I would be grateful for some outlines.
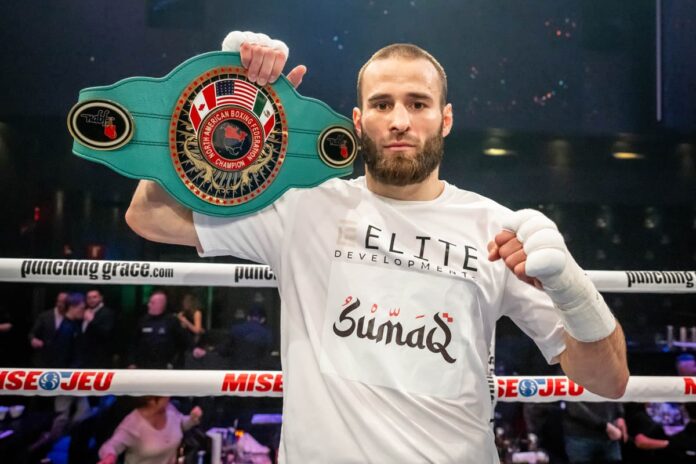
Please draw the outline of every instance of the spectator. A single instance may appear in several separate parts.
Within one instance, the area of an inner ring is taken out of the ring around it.
[[[268,367],[272,341],[272,334],[266,323],[266,312],[260,304],[253,304],[249,311],[244,322],[233,325],[230,330],[230,334],[227,345],[223,349],[223,355],[230,357],[230,364],[233,369],[264,369]]]
[[[65,304],[65,310],[59,326],[56,330],[50,345],[51,349],[51,355],[49,363],[46,367],[59,368],[75,368],[78,357],[77,350],[81,333],[81,326],[85,308],[85,299],[82,293],[72,293],[67,296]],[[90,408],[86,397],[70,396],[55,396],[54,405],[55,416],[50,431],[44,433],[30,447],[30,452],[41,454],[56,440],[60,437],[69,429],[87,417]]]
[[[87,307],[85,311],[82,326],[82,339],[80,353],[82,357],[82,362],[80,367],[87,368],[111,368],[113,363],[113,345],[115,325],[115,315],[113,310],[106,306],[103,301],[103,297],[100,291],[96,289],[92,289],[86,293],[86,301]]]
[[[627,447],[629,462],[643,463],[664,462],[670,460],[671,448],[670,444],[673,437],[687,427],[684,407],[678,403],[663,402],[665,403],[645,403],[630,408],[631,413],[627,415],[630,434],[633,438],[634,447]],[[688,376],[696,374],[696,362],[694,356],[689,353],[682,353],[676,357],[675,368],[678,376]],[[671,459],[676,459],[673,455]]]
[[[625,461],[634,464],[649,464],[657,462],[666,462],[665,448],[669,445],[668,437],[665,433],[661,423],[655,421],[647,411],[648,404],[644,403],[631,403],[626,406],[626,412],[627,426],[630,437],[632,437],[633,445],[629,444],[625,447]],[[651,410],[654,405],[651,404]]]
[[[177,315],[182,327],[186,330],[190,340],[189,346],[192,347],[199,345],[203,333],[205,332],[202,325],[202,313],[200,301],[196,296],[190,293],[184,295],[182,302],[182,309]]]
[[[621,442],[626,442],[628,437],[626,424],[623,418],[624,412],[621,403],[603,402],[597,403],[567,402],[563,422],[565,438],[566,453],[571,464],[610,463],[621,463]]]
[[[130,368],[164,369],[173,367],[177,364],[181,354],[187,345],[186,334],[179,321],[176,317],[166,311],[167,307],[167,296],[162,290],[155,290],[149,298],[147,313],[142,318],[137,327],[137,331],[130,357]]]
[[[56,332],[64,318],[66,308],[67,292],[61,292],[57,295],[54,307],[39,314],[30,332],[29,336],[31,347],[35,350],[34,363],[35,367],[53,367],[53,342]]]
[[[671,457],[667,462],[678,464],[687,463],[696,463],[696,403],[685,403],[684,406],[689,417],[688,422],[683,430],[675,435],[669,438],[669,444],[667,451]]]
[[[90,289],[86,295],[86,308],[82,324],[82,332],[78,349],[76,366],[82,368],[97,368],[104,369],[113,367],[113,347],[115,327],[115,315],[113,311],[104,305],[102,293],[97,289]],[[90,440],[95,439],[96,427],[106,403],[114,400],[106,397],[89,397],[88,401],[93,408],[92,414],[72,429],[69,450],[70,462],[96,462],[96,451],[90,447]]]
[[[84,316],[85,308],[85,298],[83,294],[79,293],[70,293],[65,300],[65,310],[60,318],[56,317],[58,323],[53,335],[44,346],[45,349],[50,350],[44,357],[46,361],[45,367],[58,368],[71,368],[78,367],[79,357],[77,351],[80,342],[82,321]]]
[[[175,464],[177,452],[183,437],[183,433],[198,424],[202,415],[200,407],[194,407],[188,416],[182,415],[170,402],[170,397],[150,396],[141,398],[140,405],[127,416],[123,420],[116,429],[112,437],[103,444],[99,450],[100,464],[114,464],[121,453],[125,452],[125,464]]]

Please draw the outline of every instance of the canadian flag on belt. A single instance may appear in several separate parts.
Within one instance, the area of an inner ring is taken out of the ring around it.
[[[197,94],[192,103],[189,114],[189,118],[196,132],[201,123],[209,112],[222,105],[236,105],[253,112],[259,119],[264,129],[264,139],[268,137],[275,124],[275,114],[272,104],[264,94],[256,87],[248,82],[237,79],[223,79],[210,84]]]

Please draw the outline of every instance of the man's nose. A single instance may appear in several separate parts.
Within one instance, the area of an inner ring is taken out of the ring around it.
[[[407,131],[410,127],[410,115],[408,111],[404,106],[400,104],[396,104],[391,114],[390,131],[403,132]]]

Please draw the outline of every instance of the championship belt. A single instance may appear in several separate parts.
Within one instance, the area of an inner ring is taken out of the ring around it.
[[[237,52],[212,52],[192,57],[163,78],[132,77],[108,86],[83,89],[68,116],[68,127],[74,139],[73,151],[76,155],[105,165],[128,177],[154,180],[183,205],[200,213],[217,216],[234,216],[248,214],[268,206],[290,188],[315,186],[331,178],[350,174],[357,150],[357,144],[350,120],[334,111],[322,101],[300,96],[283,75],[274,84],[261,87],[249,81]]]

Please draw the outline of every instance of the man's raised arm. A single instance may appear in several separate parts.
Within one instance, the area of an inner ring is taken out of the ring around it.
[[[192,212],[177,202],[153,181],[140,180],[126,214],[126,221],[133,231],[144,238],[157,242],[193,246],[200,250],[201,246],[193,222]],[[248,69],[248,79],[262,86],[278,79],[288,58],[288,48],[283,42],[271,39],[264,34],[234,31],[225,38],[222,45],[222,51],[239,52],[243,67]],[[300,64],[288,73],[287,78],[295,88],[300,84],[307,68]]]
[[[572,258],[555,224],[541,213],[530,210],[521,210],[511,214],[504,225],[504,229],[489,244],[489,260],[503,259],[507,267],[521,280],[543,290],[551,299],[563,323],[566,334],[566,349],[560,356],[561,365],[566,375],[592,392],[607,398],[619,398],[624,394],[629,377],[626,356],[626,349],[623,331],[594,285]]]
[[[155,181],[141,180],[136,189],[129,207],[126,213],[126,221],[133,231],[147,240],[164,243],[193,246],[201,248],[193,222],[192,212],[177,202],[169,195]]]

